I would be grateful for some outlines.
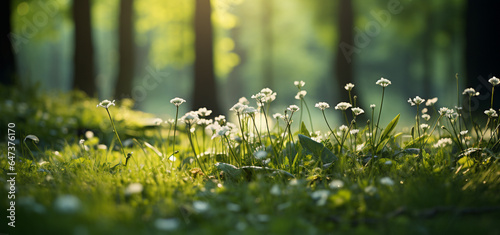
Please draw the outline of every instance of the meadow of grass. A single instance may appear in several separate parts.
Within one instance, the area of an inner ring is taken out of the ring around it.
[[[343,123],[330,124],[324,111],[331,106],[323,101],[308,105],[303,82],[295,82],[297,104],[284,108],[282,113],[270,114],[270,107],[277,94],[267,87],[248,99],[242,98],[232,107],[228,116],[216,116],[204,108],[179,115],[179,107],[186,101],[181,98],[173,98],[169,104],[178,107],[170,120],[155,119],[152,115],[131,110],[132,102],[127,100],[99,102],[76,93],[43,95],[32,92],[32,97],[3,90],[8,98],[0,106],[2,113],[0,120],[4,129],[10,128],[16,131],[15,139],[2,138],[0,164],[4,172],[0,192],[5,218],[11,202],[15,202],[15,227],[8,226],[9,218],[2,220],[1,232],[9,234],[324,234],[499,234],[500,205],[499,120],[491,98],[490,110],[480,111],[486,121],[476,121],[470,108],[470,100],[479,94],[470,88],[457,92],[458,100],[464,95],[469,98],[469,103],[453,104],[455,108],[435,107],[437,99],[410,98],[407,104],[415,107],[415,124],[409,127],[398,127],[399,114],[387,123],[381,123],[385,89],[390,89],[391,81],[382,78],[374,84],[374,92],[381,92],[380,100],[365,110],[356,106],[356,98],[336,104],[335,108],[343,117]],[[323,115],[328,130],[314,130],[312,115]],[[15,199],[9,199],[10,186],[8,180],[12,172],[17,173],[15,183]],[[494,77],[490,79],[492,95],[499,80]],[[355,85],[347,83],[345,90],[350,94]],[[8,142],[14,143],[15,149],[8,149]]]

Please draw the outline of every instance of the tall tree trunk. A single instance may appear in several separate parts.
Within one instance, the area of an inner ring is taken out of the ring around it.
[[[335,62],[336,64],[335,66],[336,70],[334,79],[336,80],[337,85],[336,90],[338,94],[338,98],[343,102],[349,102],[349,97],[348,92],[344,88],[347,83],[353,83],[353,62],[354,60],[351,56],[351,59],[347,59],[342,51],[343,50],[339,47],[337,51]],[[352,0],[340,0],[340,3],[338,7],[338,16],[339,14],[338,23],[339,27],[340,43],[345,43],[345,44],[354,46],[353,30],[354,26],[354,15],[353,11]],[[356,106],[360,107],[360,101],[358,98],[356,101]],[[350,93],[353,97],[355,94],[355,89]],[[353,116],[348,111],[347,113],[349,117]]]
[[[88,96],[96,96],[96,89],[95,78],[93,45],[92,40],[91,17],[90,10],[91,4],[91,0],[74,0],[72,10],[73,10],[74,30],[74,61],[73,88],[84,91]]]
[[[499,42],[500,34],[500,19],[497,14],[500,7],[500,1],[480,1],[468,0],[466,8],[466,46],[465,50],[467,87],[473,87],[482,94],[478,97],[480,101],[479,109],[482,110],[490,108],[491,85],[486,81],[493,76],[500,77],[500,46]],[[500,90],[497,85],[495,92],[495,101],[494,108],[497,110],[500,105]],[[483,116],[482,112],[476,112],[478,115]]]
[[[14,57],[12,49],[12,45],[8,36],[11,32],[11,0],[5,0],[1,1],[0,8],[1,15],[0,26],[0,33],[1,37],[0,44],[0,54],[2,55],[0,59],[0,85],[14,85],[15,64]]]
[[[195,51],[194,74],[194,92],[193,109],[197,109],[201,107],[206,107],[212,110],[214,115],[222,114],[217,101],[217,93],[215,76],[214,71],[213,46],[212,26],[211,19],[211,13],[212,13],[210,0],[196,0],[194,21],[195,31]]]
[[[273,0],[262,0],[261,4],[262,10],[262,39],[263,37],[262,46],[262,64],[264,84],[265,87],[272,87],[274,82],[273,75],[273,29],[272,25],[273,13],[273,4],[274,4]]]
[[[119,30],[119,68],[118,77],[116,83],[114,97],[117,98],[125,98],[131,97],[133,81],[134,69],[134,55],[133,26],[133,8],[134,0],[121,0],[120,3]]]

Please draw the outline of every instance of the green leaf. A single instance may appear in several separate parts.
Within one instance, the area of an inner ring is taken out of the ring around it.
[[[227,175],[229,177],[233,179],[237,179],[242,175],[243,171],[243,170],[233,165],[226,163],[216,163],[215,165],[218,170],[224,171]]]
[[[390,138],[390,135],[391,133],[395,128],[399,120],[400,116],[400,114],[398,114],[386,127],[383,131],[381,135],[380,142],[381,143],[385,140]]]
[[[324,148],[324,145],[321,143],[319,143],[304,135],[300,134],[297,136],[299,137],[299,141],[302,146],[304,149],[309,151],[315,155],[315,157],[320,157]]]
[[[327,148],[324,148],[321,155],[321,160],[322,158],[323,163],[331,163],[339,159]]]
[[[312,137],[310,135],[310,133],[307,129],[304,122],[301,123],[300,134],[304,135],[308,137]]]
[[[327,148],[321,143],[319,143],[308,137],[304,135],[299,134],[299,141],[302,147],[306,150],[312,153],[315,158],[321,158],[324,164],[325,163],[331,163],[337,160],[338,158]]]

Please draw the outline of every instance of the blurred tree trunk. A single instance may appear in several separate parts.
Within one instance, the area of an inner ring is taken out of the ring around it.
[[[194,74],[194,92],[193,109],[197,109],[201,107],[205,107],[213,111],[212,115],[222,114],[217,101],[217,90],[214,70],[213,47],[213,42],[211,16],[212,13],[210,0],[196,0],[194,21],[195,31],[195,51]]]
[[[466,10],[466,46],[465,51],[467,87],[472,87],[481,93],[480,100],[480,110],[488,109],[490,106],[491,84],[486,81],[493,76],[500,77],[500,46],[499,42],[500,34],[500,17],[498,17],[498,9],[500,9],[500,1],[478,1],[468,0],[465,8]],[[497,109],[500,107],[500,92],[495,92],[495,99],[494,108]],[[478,115],[484,116],[482,113]]]
[[[233,51],[239,56],[240,60],[238,64],[232,70],[229,74],[228,77],[226,90],[228,94],[229,102],[230,107],[241,97],[245,90],[244,74],[242,70],[242,66],[246,63],[247,59],[247,54],[245,49],[239,45],[241,34],[242,29],[239,25],[238,27],[231,29],[231,36],[235,42],[235,46]]]
[[[116,98],[127,98],[131,97],[133,81],[134,69],[134,51],[133,28],[133,10],[134,0],[121,0],[120,3],[119,30],[119,66],[118,77],[116,81],[114,96]]]
[[[0,44],[0,53],[2,56],[0,60],[0,85],[14,85],[15,65],[15,61],[12,49],[12,45],[8,36],[11,32],[11,0],[5,0],[1,2],[0,6],[1,12],[0,31],[2,38]]]
[[[264,87],[272,87],[274,81],[273,76],[273,28],[272,24],[273,14],[273,0],[262,0],[261,4],[262,10],[262,34],[263,38],[262,47],[262,57],[263,55],[262,64],[264,84]]]
[[[74,0],[72,8],[74,24],[74,61],[73,88],[81,90],[90,96],[95,96],[97,91],[95,81],[94,60],[91,23],[91,16],[90,12],[91,2],[90,0]]]
[[[349,102],[349,97],[348,92],[344,88],[347,83],[353,83],[353,67],[354,59],[355,58],[351,57],[352,60],[348,60],[345,56],[340,47],[338,47],[335,62],[335,79],[337,86],[334,90],[337,92],[341,102]],[[338,7],[338,22],[340,39],[339,42],[354,46],[354,38],[353,34],[354,26],[354,16],[353,9],[352,0],[340,0],[340,3]],[[356,106],[360,108],[360,99],[356,99]],[[351,92],[351,96],[354,97],[356,88]],[[348,113],[348,118],[352,116],[350,112],[346,112]]]

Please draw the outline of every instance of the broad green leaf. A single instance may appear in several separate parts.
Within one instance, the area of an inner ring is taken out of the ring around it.
[[[324,148],[324,145],[321,143],[319,143],[304,135],[300,134],[297,136],[299,137],[299,141],[303,148],[313,153],[316,157],[320,157]]]
[[[243,170],[233,165],[226,163],[216,163],[215,165],[217,169],[218,169],[225,172],[230,178],[236,179],[240,177],[242,175],[243,171]]]
[[[307,129],[304,122],[301,123],[300,134],[304,135],[308,137],[312,137],[310,135],[310,133]]]
[[[323,163],[331,163],[339,159],[327,148],[324,148],[321,155],[321,160],[322,158]]]
[[[381,139],[380,140],[381,142],[385,140],[390,138],[390,134],[395,128],[399,120],[400,116],[400,114],[398,114],[386,127],[383,131],[381,135]]]

